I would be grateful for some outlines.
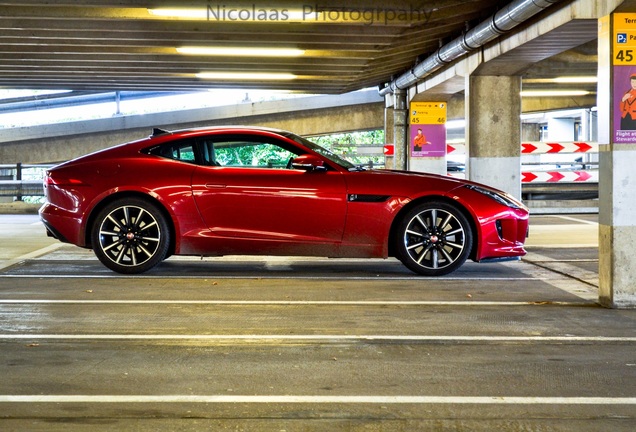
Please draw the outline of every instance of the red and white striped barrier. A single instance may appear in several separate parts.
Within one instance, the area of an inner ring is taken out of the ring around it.
[[[543,154],[572,153],[587,153],[598,152],[598,142],[580,142],[577,141],[573,142],[525,142],[521,143],[521,154]]]
[[[521,153],[526,155],[531,154],[547,154],[570,153],[589,153],[598,152],[598,142],[582,142],[578,141],[566,142],[545,142],[533,141],[531,142],[525,142],[521,143]],[[459,155],[467,153],[465,144],[447,144],[447,154]]]
[[[543,171],[521,172],[522,178],[522,183],[541,183],[570,182],[574,182],[578,183],[583,182],[598,182],[598,170],[591,171]]]

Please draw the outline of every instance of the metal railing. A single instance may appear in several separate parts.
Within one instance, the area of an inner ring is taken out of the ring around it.
[[[0,164],[0,197],[12,197],[17,201],[22,201],[24,197],[40,197],[44,196],[43,182],[45,171],[53,165],[45,164],[26,164],[19,163],[15,164]]]

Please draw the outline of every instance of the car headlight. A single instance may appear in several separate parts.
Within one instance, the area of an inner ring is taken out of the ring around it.
[[[466,185],[465,187],[469,189],[480,193],[487,196],[501,204],[510,208],[524,210],[527,208],[523,204],[510,195],[506,193],[499,191],[475,185]]]

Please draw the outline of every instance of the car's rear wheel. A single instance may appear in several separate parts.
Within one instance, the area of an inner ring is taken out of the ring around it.
[[[440,276],[453,272],[465,262],[471,250],[473,238],[469,221],[463,213],[454,205],[439,201],[434,201],[418,205],[409,211],[400,222],[398,227],[397,244],[398,257],[405,266],[419,274],[429,276]]]
[[[167,255],[170,243],[170,231],[165,217],[162,212],[154,203],[138,198],[124,198],[112,202],[99,212],[92,229],[91,238],[94,252],[100,261],[107,267],[116,272],[128,274],[142,273],[154,267],[164,259]]]

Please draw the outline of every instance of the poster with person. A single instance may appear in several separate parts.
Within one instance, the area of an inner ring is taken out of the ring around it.
[[[446,102],[411,102],[410,107],[410,153],[411,157],[444,157],[446,153]]]

